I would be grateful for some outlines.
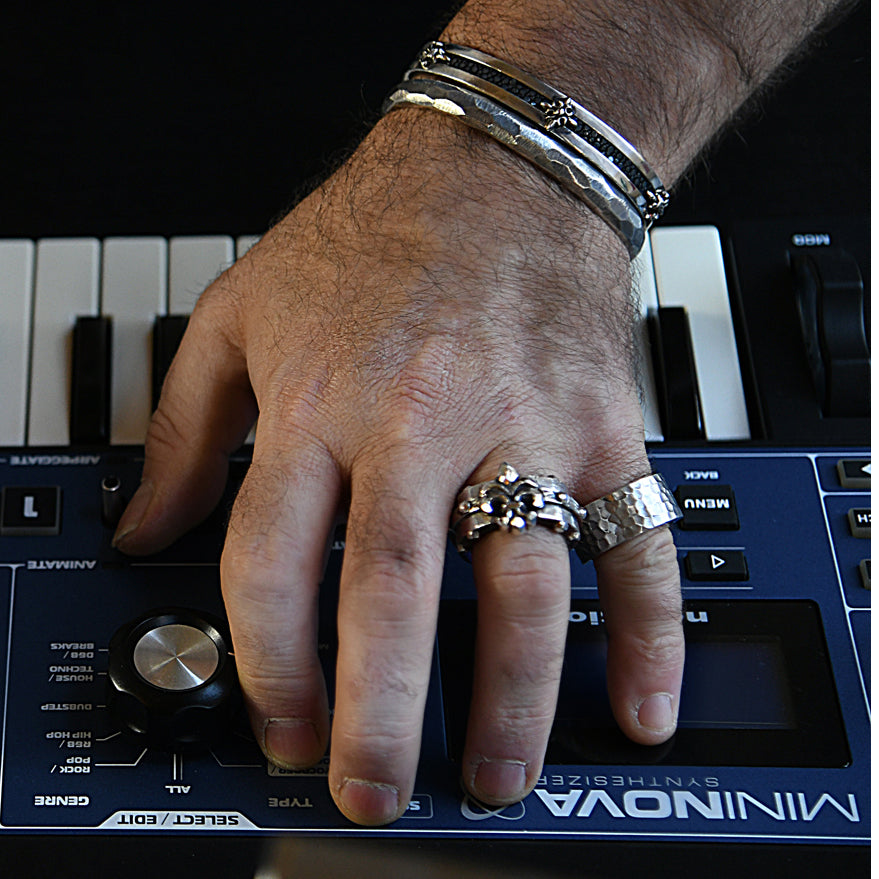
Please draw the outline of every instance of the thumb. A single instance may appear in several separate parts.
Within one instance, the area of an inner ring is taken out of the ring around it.
[[[230,310],[215,307],[220,289],[210,289],[203,294],[193,313],[163,387],[160,401],[151,421],[145,443],[145,459],[142,482],[119,521],[112,545],[124,552],[139,556],[159,551],[211,513],[222,494],[226,482],[229,455],[241,445],[256,417],[257,405],[249,382],[244,354],[234,341],[228,321]]]

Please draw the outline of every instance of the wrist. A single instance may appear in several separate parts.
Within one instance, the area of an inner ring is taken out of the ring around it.
[[[439,200],[439,213],[448,212],[448,225],[462,228],[469,221],[475,223],[473,234],[487,235],[501,254],[506,240],[530,239],[535,246],[551,248],[555,254],[570,253],[572,271],[587,252],[628,269],[629,257],[620,239],[592,210],[539,169],[487,135],[471,129],[454,118],[416,108],[402,108],[382,118],[362,146],[362,160],[371,165],[379,187],[391,179],[418,188],[420,198]]]
[[[767,4],[680,0],[659,0],[634,4],[625,0],[545,0],[511,5],[505,0],[470,0],[444,30],[441,39],[481,49],[507,60],[573,97],[635,145],[664,181],[671,185],[738,108],[799,45],[839,2],[835,0],[780,0]]]

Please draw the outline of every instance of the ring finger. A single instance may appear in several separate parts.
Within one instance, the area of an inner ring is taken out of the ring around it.
[[[478,615],[473,692],[462,770],[464,783],[473,795],[486,803],[498,805],[519,801],[532,789],[540,773],[555,710],[563,659],[570,600],[570,563],[565,539],[543,527],[530,527],[526,534],[495,531],[473,547],[473,564],[478,593]]]

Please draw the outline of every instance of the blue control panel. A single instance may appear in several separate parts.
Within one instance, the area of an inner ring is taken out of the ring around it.
[[[688,649],[679,731],[669,744],[647,749],[627,743],[611,722],[603,680],[604,634],[594,570],[572,558],[573,590],[565,674],[546,764],[537,787],[521,804],[501,809],[488,808],[462,794],[458,763],[469,696],[469,633],[476,615],[470,567],[449,549],[419,775],[409,811],[392,826],[376,830],[355,829],[335,810],[326,787],[326,763],[295,773],[267,765],[234,698],[203,746],[162,746],[116,691],[119,667],[143,669],[128,652],[144,627],[187,626],[215,659],[225,646],[218,562],[227,507],[248,461],[235,460],[228,496],[212,518],[161,555],[134,561],[110,548],[112,528],[102,521],[102,482],[130,495],[140,478],[140,451],[0,450],[0,695],[3,707],[0,764],[0,841],[4,833],[276,833],[280,831],[442,837],[509,836],[865,845],[869,840],[870,592],[870,463],[866,449],[749,449],[655,450],[652,459],[674,489],[686,517],[674,527],[681,568]],[[332,611],[345,536],[340,532],[330,554],[323,590],[321,648],[331,690],[335,640]]]

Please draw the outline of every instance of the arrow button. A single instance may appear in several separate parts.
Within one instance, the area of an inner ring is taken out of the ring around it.
[[[837,472],[840,484],[844,488],[869,490],[871,486],[871,461],[867,459],[842,459],[837,462]]]
[[[749,579],[749,574],[747,562],[744,552],[740,550],[725,550],[690,550],[685,557],[685,572],[688,579],[693,581],[724,582],[745,581]]]

